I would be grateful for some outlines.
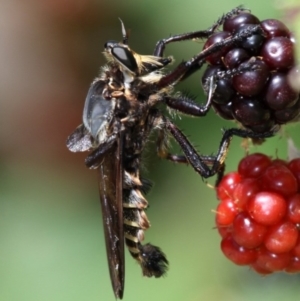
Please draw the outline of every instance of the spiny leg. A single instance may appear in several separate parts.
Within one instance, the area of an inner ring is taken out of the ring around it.
[[[93,169],[98,167],[101,162],[100,162],[104,157],[107,153],[107,152],[111,150],[114,145],[117,141],[118,138],[122,137],[121,127],[122,125],[120,120],[116,121],[115,125],[114,125],[112,134],[108,136],[106,140],[98,145],[96,149],[95,149],[87,156],[85,160],[85,164],[88,168]]]
[[[185,136],[169,119],[165,119],[165,126],[169,133],[171,134],[181,147],[189,163],[191,164],[195,171],[199,173],[202,177],[207,178],[212,176],[218,173],[224,169],[224,164],[231,140],[233,136],[236,136],[244,138],[263,138],[272,137],[275,133],[277,129],[268,132],[262,133],[257,133],[250,131],[236,128],[225,130],[216,156],[206,157],[204,158],[210,158],[209,164],[203,160],[202,156],[198,154],[198,153]]]
[[[195,116],[205,116],[209,110],[211,106],[214,93],[214,91],[220,79],[230,78],[236,75],[247,71],[251,71],[256,70],[257,66],[255,64],[255,60],[250,59],[247,64],[244,64],[235,69],[233,69],[226,71],[220,71],[212,76],[208,77],[203,90],[207,91],[207,99],[205,104],[203,105],[197,103],[192,99],[188,97],[184,96],[170,97],[168,96],[164,98],[164,100],[167,106],[180,112],[188,115]]]
[[[143,63],[143,65],[149,74],[151,72],[157,71],[165,67],[174,61],[175,60],[171,57],[167,57],[163,58],[163,57],[159,59],[159,61],[161,65],[147,63]]]
[[[159,157],[166,159],[175,163],[179,163],[190,164],[190,163],[185,155],[182,155],[172,154],[168,151],[169,145],[169,137],[167,132],[166,129],[161,129],[159,132],[158,136],[157,145],[157,152]],[[208,156],[200,155],[198,154],[199,158],[201,158],[201,161],[208,166],[212,166],[215,162],[217,157],[213,156]],[[220,182],[224,174],[225,168],[225,163],[223,163],[216,172],[217,174],[217,178],[215,183],[216,187]]]
[[[157,42],[157,43],[154,50],[154,55],[162,57],[166,46],[167,44],[180,41],[183,41],[202,38],[207,38],[211,36],[216,30],[216,29],[224,23],[224,21],[230,18],[234,15],[239,13],[245,10],[242,6],[238,6],[227,13],[221,16],[211,27],[206,30],[201,31],[197,31],[181,34],[171,36],[168,38],[163,39]]]
[[[254,34],[258,33],[264,36],[262,29],[260,25],[256,25],[254,26],[245,28],[239,32],[235,35],[227,38],[221,41],[214,44],[203,50],[188,61],[184,61],[177,66],[173,71],[166,75],[162,77],[156,85],[158,90],[159,90],[176,83],[187,77],[186,74],[190,74],[191,71],[195,71],[203,65],[206,57],[213,53],[217,52],[223,47],[232,45]]]
[[[101,160],[110,149],[111,151],[112,146],[116,143],[117,137],[117,135],[113,134],[113,135],[109,137],[106,141],[102,143],[93,151],[86,157],[85,161],[85,165],[89,168],[91,169],[96,168],[99,166]]]
[[[160,158],[166,159],[172,162],[176,163],[189,164],[189,162],[185,155],[172,154],[168,151],[169,145],[169,138],[166,129],[161,129],[159,132],[157,142],[157,153]],[[208,165],[213,165],[216,159],[214,156],[209,156],[199,155],[199,156],[203,162]]]
[[[209,80],[209,93],[207,97],[206,103],[203,105],[201,105],[197,103],[192,99],[188,97],[184,96],[174,97],[170,97],[168,96],[164,99],[167,106],[180,112],[188,115],[195,116],[205,116],[209,110],[212,104],[212,101],[215,84],[215,78],[213,75]]]

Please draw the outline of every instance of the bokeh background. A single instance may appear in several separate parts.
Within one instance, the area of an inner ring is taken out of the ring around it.
[[[240,4],[238,0],[225,1],[177,0],[152,1],[125,0],[0,0],[0,167],[0,301],[83,301],[114,300],[107,267],[96,173],[85,168],[84,163],[85,154],[71,154],[65,147],[65,139],[81,121],[83,103],[90,83],[105,62],[102,52],[104,42],[110,39],[121,39],[119,16],[131,31],[130,46],[139,53],[151,54],[157,40],[172,34],[207,28],[223,13]],[[170,262],[170,269],[166,278],[160,279],[143,278],[139,267],[126,252],[126,284],[124,300],[212,301],[295,300],[300,296],[300,277],[296,275],[278,274],[262,278],[247,268],[234,266],[221,253],[219,245],[220,240],[214,226],[214,209],[217,203],[214,192],[190,167],[177,165],[157,159],[151,144],[144,155],[147,168],[144,173],[156,183],[148,198],[151,208],[147,211],[153,227],[146,234],[146,240],[162,247]],[[212,112],[204,118],[176,118],[175,122],[183,130],[202,153],[209,154],[216,151],[221,137],[221,128],[234,126],[229,122],[222,120]],[[246,0],[242,3],[261,19],[276,18],[295,21],[285,10],[292,2]],[[287,153],[286,135],[291,136],[299,147],[299,124],[285,127],[284,134],[268,140],[264,145],[251,148],[250,152],[259,151],[286,159]],[[186,42],[168,46],[166,54],[175,56],[178,62],[200,51],[202,44],[194,42]],[[227,161],[227,170],[234,170],[245,153],[240,139],[234,138]],[[199,102],[204,100],[199,83],[201,74],[197,74],[177,87],[198,96]],[[174,146],[174,153],[179,149]]]

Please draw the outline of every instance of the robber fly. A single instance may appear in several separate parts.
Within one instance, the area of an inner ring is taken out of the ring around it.
[[[223,47],[231,44],[260,30],[259,26],[240,32],[239,35],[204,50],[189,60],[181,63],[171,72],[164,74],[163,68],[173,63],[173,58],[162,56],[167,43],[209,37],[228,18],[243,10],[239,7],[221,17],[210,29],[170,37],[159,41],[156,46],[153,55],[140,55],[128,47],[128,36],[122,21],[123,42],[109,41],[104,44],[104,53],[108,64],[102,68],[100,75],[92,82],[86,98],[83,113],[83,123],[68,137],[67,146],[71,152],[91,151],[85,162],[86,166],[97,170],[109,269],[112,285],[116,298],[122,299],[124,288],[124,239],[131,255],[140,265],[144,276],[151,277],[162,277],[168,269],[168,260],[160,248],[150,244],[142,244],[144,237],[144,231],[148,229],[150,224],[145,212],[148,203],[144,196],[151,186],[150,182],[142,178],[140,174],[141,155],[152,131],[157,133],[157,151],[159,156],[174,162],[190,164],[202,177],[206,178],[222,173],[225,158],[232,135],[243,137],[268,137],[274,133],[256,134],[245,130],[233,129],[224,131],[218,152],[215,156],[204,156],[199,154],[181,131],[159,108],[163,105],[174,110],[193,116],[204,116],[210,108],[215,84],[220,74],[215,75],[208,80],[209,92],[205,105],[200,105],[188,97],[173,91],[175,85],[200,68],[207,56]],[[173,155],[168,152],[169,136],[173,137],[181,147],[184,155]]]

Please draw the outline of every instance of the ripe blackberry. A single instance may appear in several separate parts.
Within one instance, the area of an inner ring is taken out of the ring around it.
[[[210,76],[223,73],[229,74],[217,80],[216,88],[213,97],[212,107],[223,118],[236,120],[244,127],[257,132],[269,131],[276,124],[284,124],[294,120],[300,115],[300,98],[299,91],[294,91],[287,80],[289,71],[295,66],[294,46],[295,42],[289,29],[280,20],[270,19],[261,21],[251,13],[242,12],[225,21],[223,25],[223,31],[217,33],[208,38],[205,44],[204,49],[222,40],[238,35],[243,30],[260,24],[263,34],[256,33],[246,39],[242,39],[229,47],[225,47],[207,57],[206,61],[208,66],[202,78],[202,84],[205,92],[208,93],[207,81]],[[239,73],[232,71],[240,68],[249,63],[253,68]]]
[[[240,161],[237,172],[231,172],[225,175],[216,189],[219,202],[216,211],[216,226],[222,238],[221,249],[225,256],[237,265],[248,265],[254,270],[261,274],[268,274],[278,271],[284,271],[293,273],[300,272],[300,176],[300,159],[294,159],[289,162],[278,159],[272,160],[264,154],[256,153],[247,156]]]

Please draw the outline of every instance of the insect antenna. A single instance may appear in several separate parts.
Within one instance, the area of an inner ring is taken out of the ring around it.
[[[125,27],[123,22],[121,18],[119,18],[119,19],[121,23],[122,33],[123,41],[122,39],[123,44],[127,45],[128,43],[128,34]]]

